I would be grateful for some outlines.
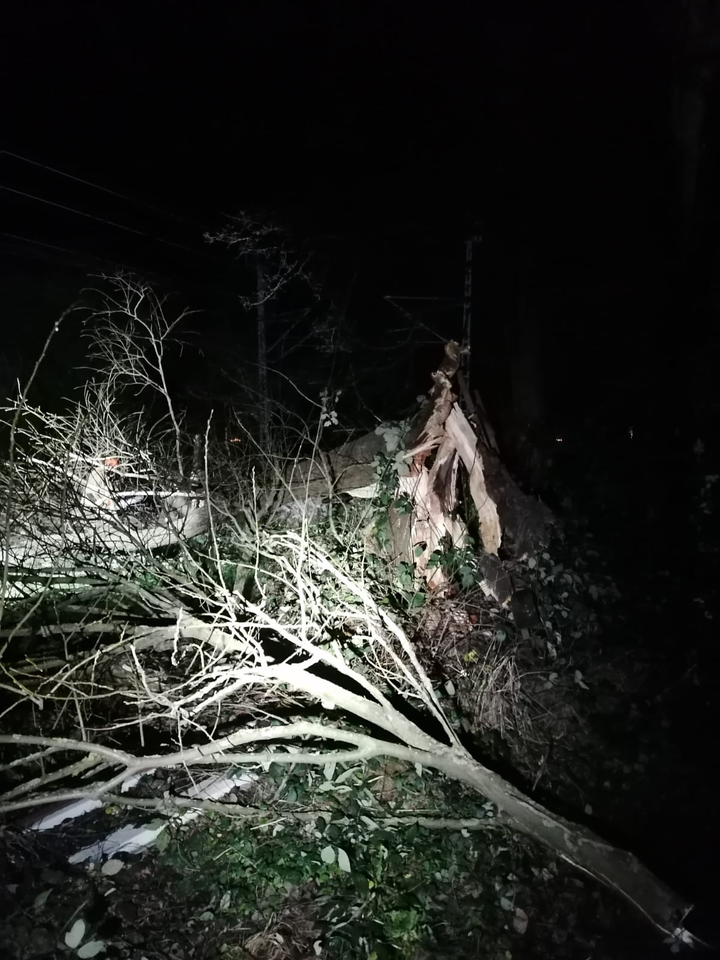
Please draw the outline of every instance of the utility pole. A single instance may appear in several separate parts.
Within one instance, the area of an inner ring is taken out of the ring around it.
[[[470,363],[472,332],[472,282],[474,245],[482,240],[481,235],[474,235],[465,240],[465,266],[464,281],[463,314],[461,365],[461,371],[463,375],[468,393],[470,389]]]

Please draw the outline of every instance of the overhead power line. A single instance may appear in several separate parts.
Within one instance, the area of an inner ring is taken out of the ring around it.
[[[145,237],[159,243],[187,251],[195,255],[199,255],[218,263],[221,261],[201,250],[197,250],[182,244],[156,237],[144,231],[121,224],[44,198],[1,184],[0,189],[16,195],[42,203],[70,213],[90,219],[136,235]]]
[[[4,252],[8,255],[49,262],[69,263],[74,266],[88,267],[97,264],[107,267],[114,267],[147,277],[177,283],[177,277],[168,273],[164,273],[153,268],[141,268],[120,262],[110,257],[106,258],[100,257],[80,251],[2,231],[0,231],[0,237],[46,249],[49,253],[39,250],[17,248],[13,250],[8,247]],[[210,286],[214,293],[237,299],[238,290],[227,290],[213,282]],[[186,276],[183,283],[199,290],[206,290],[209,285],[194,280],[188,284]],[[68,257],[74,257],[75,261],[70,261]],[[65,255],[62,259],[59,255]]]
[[[104,258],[89,254],[83,252],[6,232],[1,232],[0,236],[16,241],[44,248],[64,254],[70,254],[86,264],[90,260],[103,264],[120,268],[133,272],[137,272],[137,268],[131,266],[114,260],[110,258]],[[38,254],[33,255],[33,251],[21,251],[28,255],[28,253],[36,259],[38,258]]]
[[[85,185],[97,190],[146,208],[162,215],[204,230],[207,228],[193,221],[167,210],[159,208],[151,204],[115,190],[111,189],[51,166],[20,155],[8,150],[2,149],[1,153],[20,161],[48,171],[55,174]]]

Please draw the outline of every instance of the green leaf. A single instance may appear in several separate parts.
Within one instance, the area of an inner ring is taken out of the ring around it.
[[[82,946],[78,951],[77,956],[83,960],[97,956],[100,953],[106,951],[106,946],[104,942],[100,941],[89,941]]]
[[[157,836],[155,841],[155,845],[157,849],[161,852],[167,849],[169,845],[170,841],[170,836],[166,828]]]
[[[43,907],[52,891],[48,889],[39,894],[35,899],[33,905],[35,910],[39,910]]]
[[[101,870],[102,874],[106,876],[113,876],[120,872],[124,867],[125,865],[123,861],[116,859],[112,859],[104,863]],[[166,830],[162,833],[166,835]]]
[[[328,845],[322,849],[320,855],[322,861],[327,864],[334,864],[336,857],[334,846]]]
[[[82,919],[78,919],[64,936],[64,941],[67,946],[72,949],[77,948],[84,938],[86,930],[86,924]]]
[[[338,848],[337,854],[338,860],[338,866],[343,872],[350,873],[352,872],[349,858],[347,852],[342,848]]]
[[[335,784],[341,784],[355,775],[359,775],[360,771],[360,767],[351,767],[340,774],[335,780]]]

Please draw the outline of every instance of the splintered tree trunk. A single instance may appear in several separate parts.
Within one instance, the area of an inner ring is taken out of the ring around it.
[[[494,437],[490,424],[480,422],[484,416],[482,408],[475,408],[473,415],[478,422],[475,430],[458,405],[455,385],[460,354],[457,343],[449,342],[442,366],[433,374],[434,386],[427,401],[410,430],[405,442],[408,457],[411,461],[411,474],[418,477],[416,486],[413,543],[414,549],[428,542],[423,519],[429,510],[436,533],[430,540],[434,549],[446,534],[455,534],[458,524],[453,512],[457,501],[456,485],[459,463],[466,471],[470,493],[476,512],[481,542],[486,558],[496,558],[501,546],[505,545],[517,556],[537,551],[545,543],[551,518],[549,511],[535,499],[524,494],[511,477],[497,454],[479,436]],[[502,589],[501,603],[509,600],[508,587],[506,583]],[[424,575],[427,563],[426,558],[417,571]],[[402,492],[408,493],[406,482],[402,480]],[[424,473],[428,473],[428,483],[421,482]],[[415,549],[422,562],[425,554]]]

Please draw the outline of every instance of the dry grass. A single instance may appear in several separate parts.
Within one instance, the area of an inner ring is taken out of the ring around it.
[[[244,942],[243,947],[247,954],[255,960],[291,960],[314,955],[313,943],[321,936],[312,916],[312,904],[306,903],[289,905],[270,921],[264,930],[253,935]]]

